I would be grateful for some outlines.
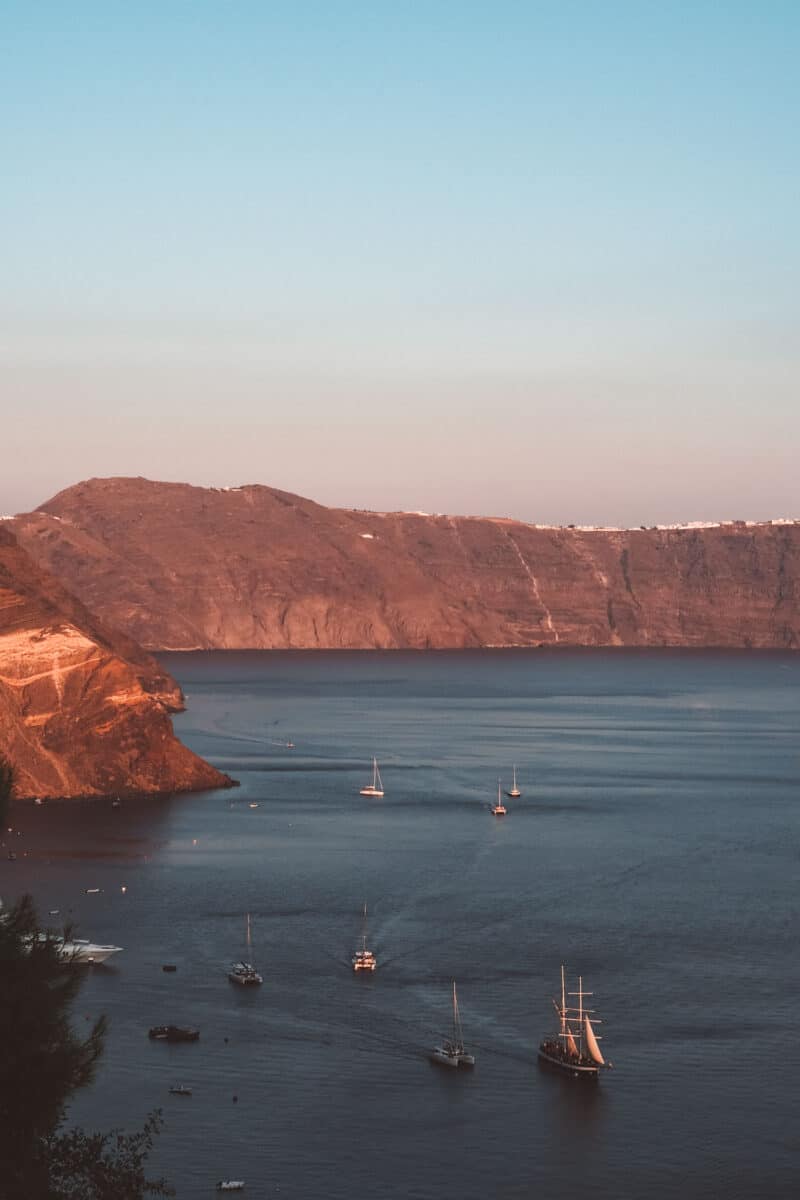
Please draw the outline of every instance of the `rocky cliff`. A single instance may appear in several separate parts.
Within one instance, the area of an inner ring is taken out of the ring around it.
[[[427,647],[522,645],[797,647],[800,643],[800,525],[793,523],[623,530],[539,527],[504,519],[330,509],[263,485],[219,490],[133,479],[94,479],[65,490],[33,513],[18,517],[10,524],[33,558],[56,576],[94,612],[150,648]]]
[[[181,744],[174,735],[168,712],[183,706],[179,687],[156,663],[126,636],[115,634],[96,619],[55,580],[38,569],[8,531],[0,527],[0,751],[15,765],[17,796],[58,797],[175,791],[226,786],[228,779]]]

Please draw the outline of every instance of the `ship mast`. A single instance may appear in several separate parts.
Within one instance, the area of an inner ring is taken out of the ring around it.
[[[590,997],[593,993],[584,991],[582,985],[582,976],[579,976],[577,992],[569,993],[572,996],[577,996],[578,1000],[577,1013],[579,1048],[579,1054],[581,1058],[584,1056],[584,1017],[594,1010],[584,1008],[584,998]],[[576,1019],[574,1016],[570,1020],[574,1023]]]

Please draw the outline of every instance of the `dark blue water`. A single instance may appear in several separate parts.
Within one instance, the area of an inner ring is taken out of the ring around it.
[[[73,1118],[92,1126],[136,1125],[157,1105],[168,1117],[154,1164],[174,1181],[181,1197],[209,1197],[219,1177],[245,1177],[248,1197],[505,1197],[787,1197],[794,1194],[797,1162],[798,806],[800,795],[800,657],[765,654],[485,652],[426,654],[224,653],[163,656],[186,691],[189,709],[175,724],[187,743],[241,780],[241,789],[157,802],[30,808],[20,818],[30,856],[3,866],[2,892],[32,887],[43,909],[71,910],[87,936],[126,947],[110,967],[89,970],[77,1020],[107,1011],[112,1023],[98,1082],[74,1105]],[[537,1042],[554,1028],[552,1008],[561,961],[591,989],[613,1069],[595,1086],[546,1073],[536,1063]],[[450,980],[457,979],[466,1040],[479,1059],[474,1073],[448,1073],[429,1064],[425,1054],[448,1021]],[[251,912],[263,988],[244,992],[227,983],[226,966],[241,952],[245,912]],[[379,968],[372,978],[354,977],[349,964],[365,899]],[[198,1025],[200,1044],[168,1046],[147,1041],[147,1026],[166,1021]],[[507,782],[515,761],[523,794],[503,822],[488,812],[499,772]],[[376,753],[387,791],[383,801],[359,797]],[[191,1099],[167,1095],[176,1081],[193,1087]]]

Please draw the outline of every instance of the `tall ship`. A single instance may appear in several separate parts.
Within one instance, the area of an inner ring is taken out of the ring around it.
[[[252,964],[252,947],[251,920],[249,912],[246,916],[245,955],[243,960],[233,963],[228,973],[228,977],[231,982],[244,986],[257,986],[263,984],[263,977]]]
[[[377,965],[375,957],[372,951],[367,948],[367,906],[365,902],[363,912],[363,918],[361,942],[361,946],[354,953],[352,959],[352,965],[355,972],[367,971],[374,972]]]
[[[578,976],[578,991],[566,993],[565,968],[561,965],[561,1000],[560,1005],[553,999],[560,1026],[558,1034],[540,1043],[538,1054],[539,1060],[577,1077],[597,1079],[601,1068],[611,1068],[611,1063],[606,1061],[599,1047],[599,1039],[593,1028],[600,1020],[593,1016],[594,1010],[586,1007],[584,1001],[593,994],[583,990],[582,976]],[[577,1004],[567,1004],[568,997],[577,999]]]

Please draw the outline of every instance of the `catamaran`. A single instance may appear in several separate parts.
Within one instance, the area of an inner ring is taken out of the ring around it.
[[[430,1054],[431,1062],[450,1067],[473,1067],[475,1063],[475,1057],[465,1051],[455,981],[453,981],[453,990],[452,994],[453,1006],[453,1031],[452,1038],[443,1039],[441,1045],[437,1045]]]
[[[251,986],[263,984],[263,977],[255,968],[250,960],[252,956],[251,918],[248,912],[246,919],[245,959],[233,964],[228,973],[229,980],[243,986]]]
[[[497,802],[491,806],[491,810],[494,815],[498,816],[507,814],[507,810],[502,800],[501,789],[501,783],[498,778],[498,783]]]
[[[517,785],[516,770],[515,764],[513,767],[513,781],[511,789],[506,793],[509,798],[518,798],[521,796],[521,792]]]
[[[593,993],[583,991],[582,977],[578,977],[578,990],[568,994],[577,998],[577,1005],[566,1005],[567,995],[565,988],[565,968],[561,965],[561,1003],[553,1002],[560,1021],[560,1032],[554,1037],[540,1043],[538,1054],[540,1060],[576,1076],[597,1079],[601,1067],[610,1068],[612,1064],[606,1061],[600,1049],[593,1025],[599,1023],[598,1018],[590,1017],[594,1010],[584,1007],[584,999]]]
[[[361,947],[356,950],[352,958],[352,964],[354,972],[367,971],[374,972],[377,965],[375,957],[372,951],[367,948],[367,906],[365,902],[363,912],[363,921],[361,943]]]
[[[359,794],[365,796],[384,797],[383,786],[376,758],[373,756],[373,772],[372,783],[361,788]]]

